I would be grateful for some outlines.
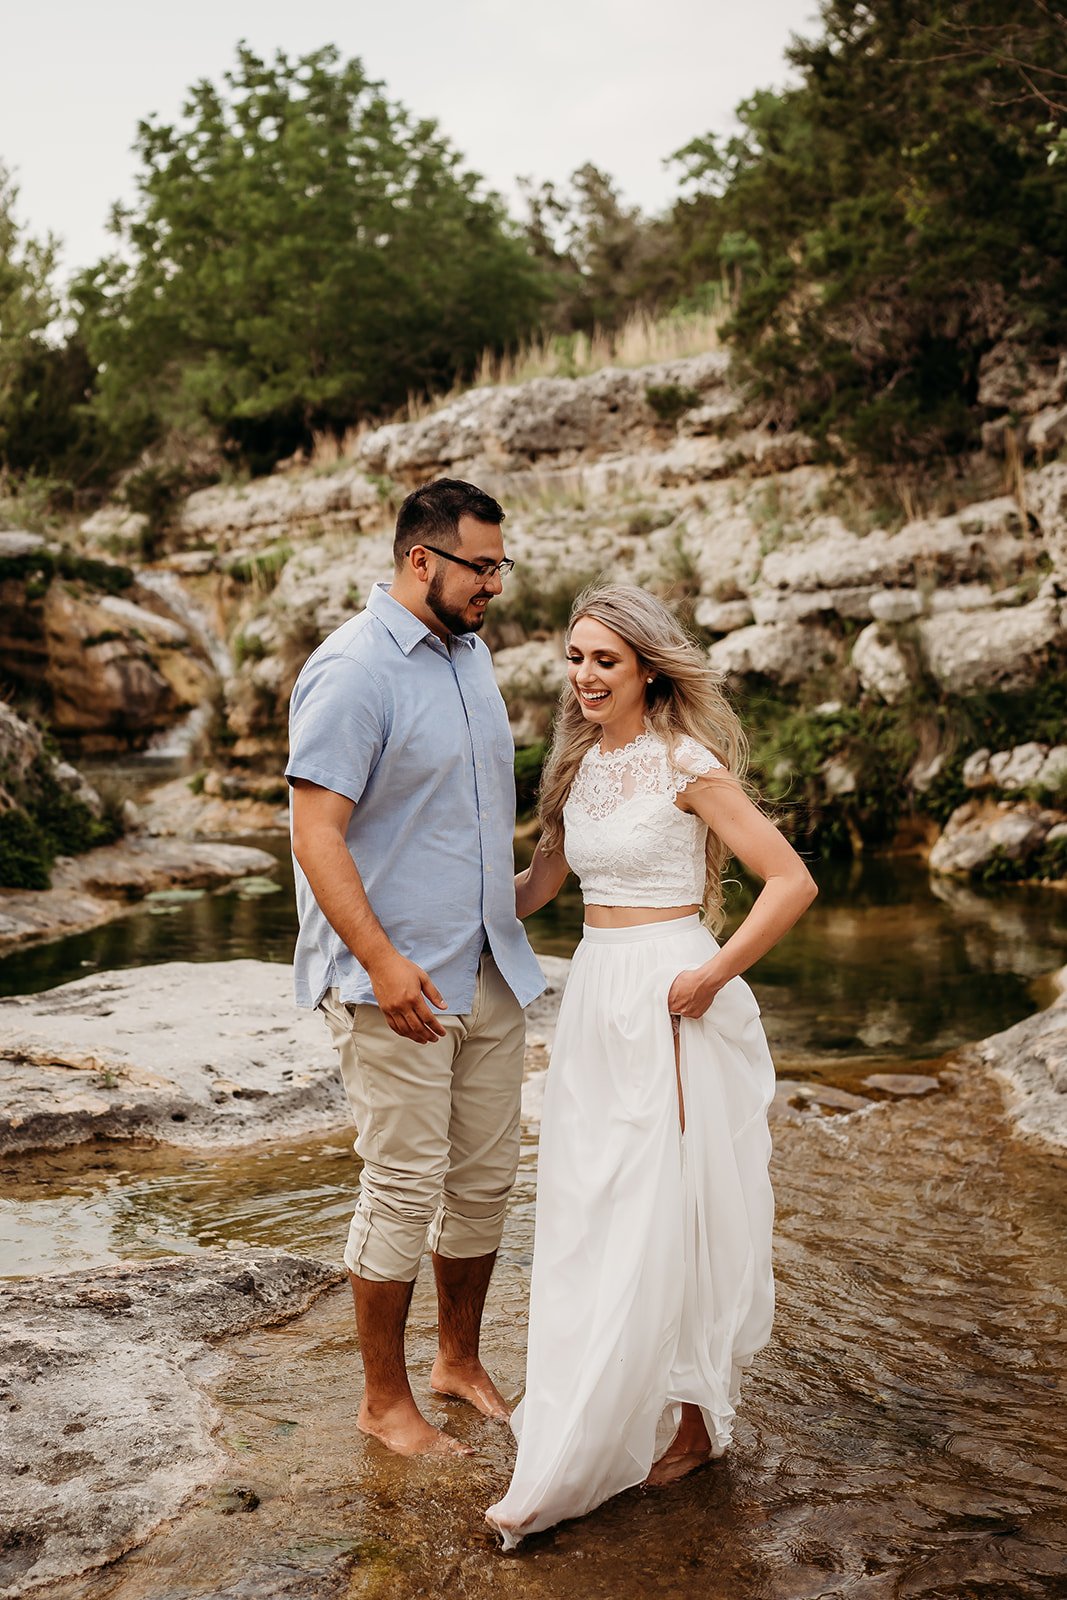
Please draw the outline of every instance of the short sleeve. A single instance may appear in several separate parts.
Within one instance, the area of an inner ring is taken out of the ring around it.
[[[285,775],[288,781],[302,778],[358,803],[384,747],[387,731],[386,706],[378,682],[361,663],[346,656],[312,657],[299,676],[290,703],[290,753]]]
[[[716,770],[725,770],[723,763],[710,751],[689,736],[683,736],[677,741],[673,754],[671,776],[676,791],[681,791],[696,779]]]

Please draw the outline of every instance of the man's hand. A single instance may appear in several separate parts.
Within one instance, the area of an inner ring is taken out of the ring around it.
[[[427,1000],[442,1010],[447,1004],[426,971],[394,950],[367,970],[378,1005],[390,1028],[400,1036],[418,1043],[432,1042],[445,1036],[445,1028],[429,1008]]]

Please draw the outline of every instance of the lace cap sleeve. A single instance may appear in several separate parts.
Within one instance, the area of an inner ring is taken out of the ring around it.
[[[696,779],[716,770],[725,770],[722,762],[712,753],[690,736],[682,736],[677,742],[673,754],[671,777],[676,791],[680,792]]]

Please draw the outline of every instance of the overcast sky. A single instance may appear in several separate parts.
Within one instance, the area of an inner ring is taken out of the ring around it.
[[[518,212],[515,176],[560,180],[588,159],[613,174],[627,199],[651,212],[667,205],[677,185],[662,159],[701,132],[730,130],[734,105],[755,88],[786,83],[785,51],[791,32],[811,34],[817,26],[816,0],[471,0],[313,0],[302,5],[286,0],[189,0],[159,6],[150,0],[2,0],[0,7],[0,162],[14,169],[20,192],[18,218],[38,235],[52,230],[62,241],[65,269],[88,265],[109,248],[105,225],[112,202],[133,199],[136,162],[130,152],[139,119],[153,112],[176,119],[187,88],[201,77],[220,82],[242,37],[262,56],[280,49],[294,57],[331,42],[386,85],[390,95],[417,114],[435,118],[452,142]]]

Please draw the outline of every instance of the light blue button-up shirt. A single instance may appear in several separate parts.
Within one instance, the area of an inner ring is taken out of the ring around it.
[[[474,633],[453,636],[451,649],[377,583],[364,611],[341,626],[318,647],[300,673],[291,698],[289,779],[302,778],[344,796],[356,804],[345,837],[374,911],[395,949],[425,969],[447,1001],[447,1013],[464,1014],[472,1009],[479,960],[486,942],[504,979],[524,1006],[544,990],[544,979],[515,910],[513,840],[515,815],[514,748],[504,703],[495,682],[489,650]],[[295,864],[299,932],[294,963],[296,1003],[314,1008],[331,986],[345,1003],[376,1003],[368,975],[322,914],[299,864]]]

